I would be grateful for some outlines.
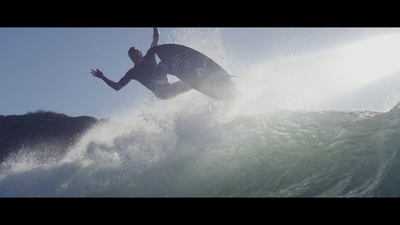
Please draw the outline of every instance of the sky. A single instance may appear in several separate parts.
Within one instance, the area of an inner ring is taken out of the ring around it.
[[[111,80],[118,81],[133,65],[127,54],[129,47],[138,46],[145,54],[152,41],[152,28],[88,28],[0,28],[0,115],[19,115],[40,110],[52,111],[72,116],[92,116],[99,119],[108,117],[117,111],[137,107],[149,101],[157,101],[151,92],[133,80],[124,88],[118,92],[110,88],[101,80],[92,76],[89,70],[98,68]],[[167,43],[183,44],[201,51],[223,66],[230,73],[237,76],[244,82],[251,77],[254,82],[260,78],[247,73],[262,65],[264,70],[279,72],[276,68],[283,58],[292,60],[283,62],[283,64],[292,63],[296,56],[305,56],[317,52],[321,52],[379,37],[400,34],[400,28],[165,28],[161,27],[160,32],[160,44]],[[308,61],[309,69],[314,67]]]

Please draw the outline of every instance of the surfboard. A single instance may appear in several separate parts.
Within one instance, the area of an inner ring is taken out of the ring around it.
[[[153,49],[162,62],[165,64],[168,69],[168,73],[174,75],[191,87],[204,94],[210,97],[221,100],[232,100],[236,98],[237,91],[236,90],[236,85],[232,78],[223,68],[210,58],[198,51],[183,45],[173,44],[165,44],[157,46]]]

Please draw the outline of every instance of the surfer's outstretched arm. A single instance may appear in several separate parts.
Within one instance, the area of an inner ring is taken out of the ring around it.
[[[153,30],[153,41],[151,45],[151,47],[154,47],[158,45],[159,39],[159,31],[157,27],[154,27]]]
[[[130,82],[131,78],[130,79],[127,75],[122,78],[121,79],[118,83],[115,82],[110,80],[104,76],[104,74],[99,70],[94,70],[92,69],[91,71],[92,75],[101,79],[108,85],[115,90],[118,91],[128,84]]]

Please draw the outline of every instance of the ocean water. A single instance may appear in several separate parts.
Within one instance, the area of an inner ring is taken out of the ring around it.
[[[105,197],[320,197],[383,197],[400,196],[400,163],[398,151],[400,144],[400,104],[387,112],[360,111],[356,112],[321,111],[317,112],[305,111],[276,110],[254,115],[229,116],[226,110],[232,107],[227,103],[220,103],[201,96],[196,103],[182,99],[174,100],[175,107],[170,103],[155,101],[138,110],[131,111],[120,117],[121,121],[103,121],[92,128],[64,155],[47,157],[45,152],[37,155],[23,151],[11,157],[1,165],[0,182],[0,196]],[[51,152],[55,145],[50,145],[46,152]],[[229,117],[221,120],[221,114],[225,114]]]
[[[0,166],[0,197],[27,197],[400,197],[400,192],[400,113],[398,79],[400,69],[396,60],[385,60],[386,55],[390,59],[398,59],[397,45],[391,44],[387,51],[394,49],[393,53],[381,52],[377,56],[361,53],[369,47],[380,49],[379,43],[393,43],[392,39],[378,40],[294,56],[270,58],[264,62],[231,62],[231,57],[237,57],[224,46],[221,30],[184,29],[171,32],[168,37],[168,41],[190,46],[208,55],[234,75],[239,92],[238,100],[229,102],[223,102],[209,98],[193,90],[166,102],[151,97],[141,106],[116,112],[110,120],[104,120],[92,127],[63,155],[56,155],[57,145],[53,143],[41,143],[36,146],[26,146],[3,162]]]

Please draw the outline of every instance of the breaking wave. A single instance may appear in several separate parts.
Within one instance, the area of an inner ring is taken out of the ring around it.
[[[169,197],[173,196],[220,197],[260,197],[336,196],[400,196],[400,191],[398,178],[400,171],[398,149],[400,145],[400,105],[394,107],[391,111],[382,113],[366,111],[352,112],[340,112],[332,111],[316,112],[277,110],[255,115],[230,117],[221,121],[221,114],[226,114],[227,104],[198,96],[197,103],[183,99],[177,99],[172,102],[153,102],[140,109],[127,114],[120,122],[112,121],[103,121],[92,128],[62,157],[44,159],[39,156],[22,154],[11,157],[3,163],[0,181],[0,196],[90,196]]]

